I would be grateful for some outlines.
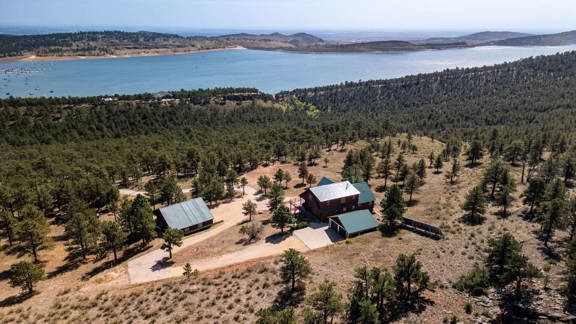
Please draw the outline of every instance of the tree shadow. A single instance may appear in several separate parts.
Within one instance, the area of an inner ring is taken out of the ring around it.
[[[503,292],[500,299],[499,306],[502,311],[502,320],[505,322],[513,323],[529,321],[530,322],[539,319],[541,314],[533,307],[534,297],[538,291],[527,289],[521,290],[520,295],[517,295],[515,291],[512,289]]]
[[[472,215],[468,213],[463,215],[463,216],[459,218],[459,221],[465,224],[473,226],[481,225],[485,222],[486,218],[485,216],[481,215],[472,216]]]
[[[299,183],[295,185],[294,186],[295,189],[299,189],[307,186],[306,185],[305,183]]]
[[[291,233],[286,232],[284,233],[277,233],[270,235],[265,238],[265,242],[268,243],[274,244],[278,244],[282,242],[292,235],[291,234]]]
[[[0,302],[0,307],[7,307],[22,303],[23,302],[33,297],[34,296],[39,294],[39,292],[34,291],[36,292],[31,293],[27,293],[14,296],[10,296],[1,301]]]
[[[378,229],[383,237],[395,237],[398,232],[399,228],[398,226],[394,227],[391,227],[386,224],[381,224]]]
[[[274,310],[282,310],[288,307],[295,307],[302,303],[305,297],[305,288],[304,284],[298,284],[293,291],[288,287],[286,287],[280,290],[276,298],[273,303],[272,308]]]
[[[169,257],[164,257],[163,259],[159,260],[157,260],[155,264],[150,268],[153,272],[162,270],[171,266],[174,264],[174,261],[173,261],[167,258]]]
[[[501,219],[506,219],[510,216],[513,215],[508,211],[498,210],[498,211],[494,213],[494,215]]]
[[[537,247],[538,251],[544,256],[547,261],[557,263],[561,261],[563,259],[561,255],[553,248],[549,246],[548,247],[542,244]]]
[[[406,206],[408,207],[412,207],[418,204],[419,202],[420,201],[416,199],[412,199],[411,201],[406,202]]]

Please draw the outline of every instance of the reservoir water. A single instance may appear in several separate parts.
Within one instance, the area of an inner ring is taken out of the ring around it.
[[[165,56],[121,58],[43,62],[22,62],[0,63],[0,98],[11,96],[19,97],[36,96],[85,96],[115,94],[125,94],[171,90],[222,87],[254,87],[268,93],[297,88],[319,86],[351,81],[393,78],[413,74],[440,71],[448,68],[481,66],[513,61],[528,57],[576,50],[576,45],[557,47],[479,47],[475,48],[401,53],[308,54],[276,51],[237,50]]]

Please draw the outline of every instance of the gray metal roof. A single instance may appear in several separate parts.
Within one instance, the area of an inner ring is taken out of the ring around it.
[[[322,202],[338,199],[355,195],[359,195],[361,193],[348,181],[343,181],[343,182],[328,184],[311,188],[310,190],[319,201]]]
[[[160,212],[169,227],[175,229],[182,229],[205,222],[206,221],[213,219],[213,216],[202,198],[194,199],[172,205],[166,207],[160,208]]]

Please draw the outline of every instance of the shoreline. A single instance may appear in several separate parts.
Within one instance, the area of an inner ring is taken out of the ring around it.
[[[241,46],[236,46],[234,47],[220,48],[195,50],[178,52],[173,51],[152,53],[119,54],[117,55],[87,56],[72,55],[68,56],[40,56],[32,55],[24,56],[6,57],[0,58],[0,63],[25,62],[43,62],[64,61],[83,60],[108,59],[142,57],[167,56],[179,55],[194,54],[225,51],[236,50],[246,50],[246,48]]]

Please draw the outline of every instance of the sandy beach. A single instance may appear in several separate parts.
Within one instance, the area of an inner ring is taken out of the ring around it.
[[[17,62],[42,62],[55,61],[78,60],[106,59],[117,58],[144,57],[178,55],[202,53],[235,50],[245,50],[246,48],[239,46],[234,46],[234,47],[194,50],[181,51],[167,50],[158,50],[150,52],[146,52],[114,55],[90,56],[79,56],[75,55],[65,56],[41,56],[33,55],[9,57],[0,57],[0,63]]]

